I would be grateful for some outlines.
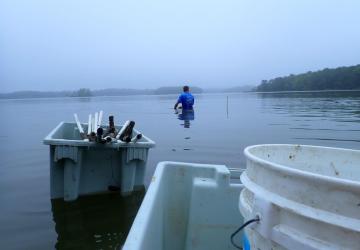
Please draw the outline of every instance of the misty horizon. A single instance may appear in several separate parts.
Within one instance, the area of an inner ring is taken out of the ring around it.
[[[35,89],[25,89],[10,91],[6,92],[0,91],[0,94],[3,94],[19,92],[61,92],[76,91],[80,89],[88,89],[92,91],[96,91],[109,90],[113,89],[116,90],[137,90],[141,91],[150,90],[154,90],[162,88],[172,87],[179,88],[179,92],[181,92],[184,85],[174,85],[158,86],[153,88],[149,87],[143,87],[145,88],[137,87],[132,88],[130,87],[113,87],[93,88],[88,88],[79,84],[79,87],[70,88],[66,89],[52,90],[54,89],[41,89],[43,90]],[[255,87],[260,84],[256,84],[258,85],[247,85],[227,86],[223,86],[205,87],[201,87],[194,85],[190,85],[190,92],[192,88],[199,88],[203,90],[217,90],[230,89],[235,88],[242,87],[246,88]]]
[[[360,35],[358,31],[360,2],[356,1],[336,2],[310,0],[298,2],[278,1],[274,2],[230,1],[215,2],[211,1],[156,1],[140,3],[123,1],[98,2],[94,1],[66,1],[55,3],[42,0],[23,2],[5,0],[0,2],[0,75],[1,93],[29,90],[42,91],[54,91],[75,90],[80,88],[99,89],[115,88],[124,89],[152,89],[164,86],[181,86],[185,84],[202,88],[228,88],[247,85],[255,86],[261,84],[261,80],[318,70],[359,64],[360,55]]]

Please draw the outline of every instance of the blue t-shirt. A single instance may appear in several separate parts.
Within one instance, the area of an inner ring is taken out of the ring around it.
[[[178,99],[178,102],[182,104],[182,109],[186,110],[193,109],[194,99],[193,95],[192,94],[188,92],[185,92],[181,94]]]

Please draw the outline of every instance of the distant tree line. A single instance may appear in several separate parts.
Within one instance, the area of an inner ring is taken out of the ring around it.
[[[259,91],[300,91],[323,90],[349,90],[360,89],[360,64],[355,66],[345,67],[341,67],[333,69],[328,69],[328,68],[318,71],[312,72],[310,71],[306,73],[295,75],[291,75],[284,77],[280,77],[269,80],[263,80],[259,86],[254,90]]]
[[[71,96],[74,97],[91,97],[93,95],[90,89],[86,88],[80,88],[79,90],[72,92]]]
[[[44,98],[65,97],[88,97],[93,96],[92,91],[89,89],[85,88],[81,88],[81,89],[74,91],[18,91],[10,93],[0,93],[0,99],[17,99],[36,98]]]
[[[20,91],[9,93],[0,93],[0,99],[11,99],[34,98],[41,98],[64,97],[80,97],[103,96],[116,96],[139,95],[147,95],[170,94],[178,94],[182,91],[182,87],[162,87],[155,89],[119,89],[115,88],[96,90],[91,90],[87,88],[81,88],[75,91]],[[191,87],[191,93],[201,93],[204,91],[200,88],[196,87]]]
[[[153,93],[157,95],[166,94],[178,94],[182,92],[183,90],[183,86],[179,86],[175,87],[162,87],[155,89]],[[190,92],[193,93],[202,93],[203,91],[202,89],[198,87],[194,87],[190,86]]]
[[[71,96],[72,92],[70,91],[15,91],[17,92],[7,93],[0,93],[0,99],[17,99],[36,98],[49,98],[62,97]]]
[[[81,88],[77,90],[73,91],[20,91],[9,93],[0,93],[0,99],[12,99],[35,98],[41,98],[64,97],[80,97],[103,96],[118,96],[141,95],[158,95],[175,94],[179,94],[183,91],[181,85],[176,87],[162,87],[155,89],[144,89],[112,88],[96,90],[91,90],[87,88]],[[190,90],[193,94],[208,93],[242,92],[251,90],[255,87],[247,85],[248,86],[243,86],[228,88],[223,88],[203,89],[199,87],[194,86],[190,86]]]

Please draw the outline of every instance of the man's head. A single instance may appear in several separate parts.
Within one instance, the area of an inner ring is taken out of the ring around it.
[[[189,92],[189,86],[183,86],[183,91],[185,92]]]

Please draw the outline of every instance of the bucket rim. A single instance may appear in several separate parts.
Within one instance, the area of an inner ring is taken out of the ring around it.
[[[344,186],[349,188],[353,188],[357,191],[359,191],[360,185],[360,181],[351,180],[349,179],[332,177],[332,176],[323,175],[316,173],[303,170],[294,169],[282,164],[274,163],[256,156],[250,153],[250,150],[254,148],[268,146],[295,147],[297,146],[307,148],[315,148],[320,149],[318,148],[337,150],[360,153],[360,150],[349,149],[345,148],[330,147],[322,146],[307,145],[297,144],[258,144],[256,145],[247,146],[244,150],[244,154],[246,158],[263,164],[269,168],[278,171],[284,171],[290,175],[294,175],[308,179],[316,179],[316,181],[321,181],[327,183],[336,184],[336,186]]]

